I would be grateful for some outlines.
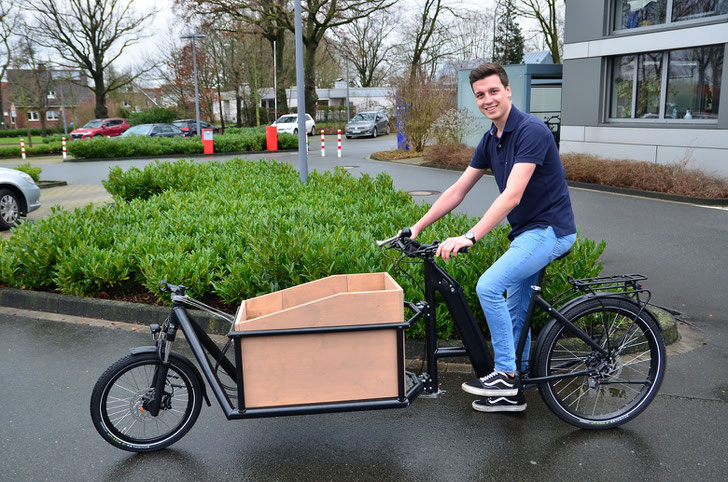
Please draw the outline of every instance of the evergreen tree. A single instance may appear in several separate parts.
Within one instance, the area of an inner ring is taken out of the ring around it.
[[[524,39],[520,27],[516,21],[516,11],[513,0],[506,0],[501,3],[494,32],[493,49],[493,61],[504,65],[521,63],[523,59],[524,49]]]

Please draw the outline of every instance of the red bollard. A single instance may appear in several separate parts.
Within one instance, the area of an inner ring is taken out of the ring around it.
[[[341,141],[342,143],[341,136],[341,131],[339,128],[338,133],[338,144],[337,149],[338,147],[337,156],[339,159],[341,156]]]
[[[62,139],[62,149],[63,159],[65,160],[67,157],[66,140],[64,136]]]
[[[277,151],[277,126],[266,126],[266,149],[269,151]]]
[[[324,130],[321,130],[321,154],[323,158],[325,155],[325,145]]]
[[[21,151],[22,159],[25,160],[26,158],[26,153],[25,148],[24,139],[21,138],[20,141],[21,147]]]

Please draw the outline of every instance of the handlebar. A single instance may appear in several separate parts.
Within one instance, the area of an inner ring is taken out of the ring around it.
[[[182,285],[174,285],[170,284],[163,280],[158,285],[158,290],[161,292],[169,292],[175,295],[185,296],[186,287]]]
[[[429,244],[422,244],[410,238],[412,233],[410,228],[403,228],[398,234],[390,238],[377,242],[378,247],[385,249],[395,249],[410,257],[433,258],[441,241],[436,240]],[[463,247],[457,253],[468,253],[470,249],[469,247]]]

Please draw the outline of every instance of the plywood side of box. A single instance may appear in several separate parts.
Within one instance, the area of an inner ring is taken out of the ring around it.
[[[384,277],[384,273],[378,272],[380,273],[371,273],[349,274],[346,275],[347,288],[346,289],[347,292],[357,292],[380,291],[385,289]]]
[[[360,332],[242,338],[243,379],[245,406],[251,408],[387,398],[397,398],[398,391],[397,337],[394,329]]]
[[[303,304],[338,293],[346,292],[346,275],[336,275],[313,281],[265,295],[246,300],[248,307],[248,315],[246,319],[252,319]]]
[[[272,314],[261,316],[255,319],[238,323],[234,328],[238,331],[270,330],[332,326],[341,326],[384,323],[398,323],[403,321],[404,311],[401,291],[375,291],[377,292],[343,293],[334,295]]]

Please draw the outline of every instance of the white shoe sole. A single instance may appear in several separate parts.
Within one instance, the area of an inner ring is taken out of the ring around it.
[[[489,397],[511,396],[515,396],[519,393],[517,388],[511,389],[489,389],[473,387],[463,383],[460,388],[466,392],[475,395]]]
[[[525,411],[527,407],[527,404],[518,405],[510,406],[489,406],[478,404],[474,401],[472,404],[472,408],[477,411],[482,412],[492,413],[501,412],[518,412]]]

